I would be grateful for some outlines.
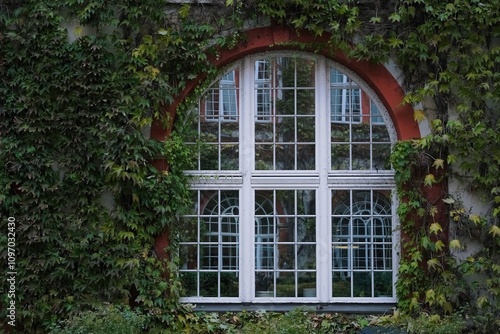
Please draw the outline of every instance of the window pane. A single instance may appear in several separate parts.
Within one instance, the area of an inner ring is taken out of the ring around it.
[[[354,296],[352,297],[372,297],[372,273],[370,272],[354,272],[353,275],[353,290]]]
[[[239,152],[238,148],[239,148],[237,144],[228,144],[226,145],[221,145],[221,150],[220,154],[221,162],[221,169],[224,170],[238,170],[239,166]]]
[[[273,128],[274,124],[270,123],[258,122],[259,123],[255,123],[255,141],[258,142],[272,142],[273,140]]]
[[[217,297],[219,292],[219,288],[218,273],[216,272],[201,272],[200,275],[200,296],[205,297]]]
[[[279,297],[296,297],[297,295],[296,286],[295,273],[293,272],[278,272],[277,286],[276,291],[276,296]]]
[[[392,272],[374,272],[374,283],[375,297],[392,297],[393,295],[393,284],[394,286]]]
[[[297,115],[314,115],[315,113],[315,91],[310,89],[308,90],[301,89],[297,90]]]
[[[301,170],[314,170],[315,168],[315,145],[307,145],[303,144],[305,145],[297,145],[297,157],[298,169]]]
[[[261,144],[263,145],[255,145],[255,169],[258,170],[273,170],[274,168],[274,154],[273,150],[274,146],[269,144],[265,145]]]
[[[238,297],[239,293],[239,283],[238,276],[237,272],[221,272],[220,275],[221,297]]]
[[[276,146],[276,163],[275,170],[296,170],[296,146],[292,144],[281,144]]]
[[[300,142],[309,142],[314,143],[315,123],[315,119],[311,117],[299,117],[301,118],[297,118],[297,141]]]
[[[332,156],[331,158],[332,170],[350,170],[350,145],[342,144],[332,144],[332,148],[331,152]]]
[[[389,170],[391,167],[390,161],[391,145],[389,144],[380,144],[376,143],[378,144],[373,144],[373,168],[379,170]]]
[[[352,169],[359,170],[366,170],[370,169],[371,166],[370,161],[370,148],[371,148],[370,144],[352,144]]]
[[[365,122],[367,123],[352,124],[352,141],[355,142],[370,142],[370,137],[371,135],[370,130],[370,126],[369,122]]]
[[[276,127],[275,142],[296,142],[296,128],[295,123],[296,119],[293,117],[276,117],[276,123],[277,121]]]
[[[332,281],[332,296],[335,297],[351,297],[351,277],[349,276],[344,272],[338,272],[333,274]]]

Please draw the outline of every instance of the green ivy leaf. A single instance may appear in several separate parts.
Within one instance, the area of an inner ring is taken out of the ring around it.
[[[436,222],[434,223],[432,223],[429,228],[430,232],[431,233],[436,235],[440,232],[442,232],[442,228],[440,224]]]
[[[430,187],[437,182],[434,175],[432,174],[427,174],[424,179],[424,184],[425,186]]]
[[[450,249],[459,250],[462,248],[461,245],[460,240],[456,239],[454,239],[450,241],[449,245]]]

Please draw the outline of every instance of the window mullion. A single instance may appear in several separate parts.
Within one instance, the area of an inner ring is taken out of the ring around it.
[[[330,205],[328,183],[328,172],[330,164],[330,153],[329,125],[331,124],[330,115],[330,102],[329,89],[330,85],[325,85],[329,78],[328,66],[324,58],[319,58],[317,62],[315,99],[316,121],[316,158],[317,164],[316,169],[319,176],[319,186],[316,199],[317,219],[316,238],[317,244],[316,248],[317,274],[317,296],[321,302],[328,302],[331,295],[331,232]]]
[[[255,214],[254,209],[254,194],[252,190],[252,174],[255,165],[254,156],[254,139],[255,108],[254,69],[252,59],[246,58],[242,64],[240,78],[241,85],[239,107],[240,113],[239,117],[240,125],[240,169],[242,176],[242,188],[240,191],[240,208],[239,213],[242,224],[240,224],[240,249],[239,262],[240,273],[239,277],[240,283],[240,295],[242,302],[251,302],[254,298],[254,284],[255,252],[254,248],[255,244],[254,218]]]

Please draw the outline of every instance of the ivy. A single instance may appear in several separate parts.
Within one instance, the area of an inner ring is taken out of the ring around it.
[[[141,304],[154,314],[151,327],[157,322],[163,326],[189,310],[177,302],[181,287],[176,275],[177,260],[174,250],[169,258],[158,260],[153,250],[154,238],[169,229],[171,250],[176,248],[175,232],[183,226],[179,218],[190,205],[189,179],[182,171],[190,167],[190,149],[183,144],[189,130],[183,127],[190,115],[189,110],[217,72],[210,60],[218,57],[221,48],[230,49],[245,42],[244,27],[269,23],[288,26],[300,33],[306,30],[319,37],[328,33],[329,40],[315,48],[344,51],[350,58],[381,62],[394,59],[404,74],[405,102],[416,106],[414,117],[420,122],[431,118],[431,134],[423,138],[395,144],[392,160],[400,202],[397,212],[400,218],[403,251],[397,288],[401,311],[448,313],[470,304],[470,312],[484,316],[494,327],[499,316],[500,266],[500,127],[498,106],[500,101],[500,1],[461,0],[449,1],[427,0],[381,1],[293,0],[214,1],[212,6],[199,3],[172,5],[165,12],[164,1],[51,1],[30,0],[9,4],[0,16],[0,208],[3,217],[17,217],[16,237],[18,284],[18,319],[28,331],[43,332],[56,319],[101,302]],[[463,187],[484,200],[488,209],[482,212],[466,207],[459,194],[450,193],[445,185],[450,178],[462,183]],[[164,111],[192,79],[203,83],[179,106],[176,120]],[[158,142],[142,135],[154,120],[161,122],[172,134],[166,142]],[[467,247],[467,238],[481,246],[462,261],[454,255]],[[167,171],[159,171],[152,166],[159,157],[170,162]],[[441,186],[442,192],[430,201],[429,192]],[[70,42],[66,25],[78,36]],[[8,301],[3,289],[1,303]]]

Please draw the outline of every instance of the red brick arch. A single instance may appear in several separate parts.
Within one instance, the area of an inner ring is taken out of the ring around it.
[[[384,65],[376,64],[366,61],[358,61],[349,59],[344,53],[330,49],[319,50],[320,54],[346,67],[357,74],[377,95],[388,112],[394,124],[398,140],[404,140],[422,137],[417,123],[414,119],[412,106],[402,104],[404,92],[401,86]],[[232,49],[220,51],[220,57],[211,61],[216,67],[221,68],[248,55],[266,51],[287,50],[294,49],[292,42],[298,42],[302,45],[311,44],[310,50],[300,48],[305,51],[317,52],[316,47],[319,42],[326,42],[329,36],[325,34],[319,38],[307,32],[296,33],[292,28],[280,26],[270,26],[247,30],[246,35],[246,40]],[[202,78],[200,77],[188,83],[186,87],[173,104],[165,107],[165,111],[175,117],[176,106],[195,88]],[[164,128],[159,122],[154,122],[151,131],[151,139],[163,140],[168,136],[169,130]],[[168,245],[167,231],[165,234],[157,238],[156,249],[159,255],[164,255],[163,249]],[[167,168],[167,161],[153,161],[156,167],[163,170]]]

